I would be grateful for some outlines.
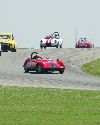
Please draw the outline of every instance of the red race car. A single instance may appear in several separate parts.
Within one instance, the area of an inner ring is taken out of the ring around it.
[[[92,44],[92,43],[87,41],[86,38],[80,38],[80,40],[76,43],[75,48],[94,48],[94,44]]]
[[[55,60],[49,59],[47,56],[46,59],[42,59],[42,57],[37,54],[39,53],[35,52],[32,52],[31,54],[31,58],[26,59],[26,61],[25,61],[23,66],[26,73],[27,72],[32,71],[36,71],[38,73],[47,73],[49,71],[53,72],[54,71],[59,71],[60,74],[63,74],[65,69],[64,62],[60,61],[59,59]]]

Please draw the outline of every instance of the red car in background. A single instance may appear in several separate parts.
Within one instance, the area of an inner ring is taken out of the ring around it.
[[[84,38],[80,38],[78,42],[76,43],[75,48],[94,48],[94,44],[93,44],[90,42],[86,40],[88,39]]]
[[[32,71],[36,71],[38,73],[47,73],[49,71],[53,72],[54,71],[59,71],[60,74],[63,74],[65,69],[64,62],[60,61],[59,59],[55,60],[53,60],[48,58],[44,59],[40,56],[39,56],[37,52],[32,52],[31,54],[31,58],[26,59],[26,61],[25,61],[23,66],[26,73],[27,72]]]

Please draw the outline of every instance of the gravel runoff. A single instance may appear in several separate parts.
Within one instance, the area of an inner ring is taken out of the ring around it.
[[[53,48],[48,48],[50,49],[45,49],[39,50],[41,49],[34,50],[28,49],[30,50],[19,50],[16,52],[3,52],[1,57],[0,58],[0,85],[18,86],[33,87],[55,88],[70,89],[81,89],[96,90],[100,90],[100,78],[82,72],[80,69],[81,66],[86,63],[94,60],[98,58],[100,58],[100,48],[93,48],[89,49],[83,48],[77,49],[79,48],[61,48],[63,49],[57,48],[59,49]],[[66,68],[64,74],[58,74],[58,72],[56,72],[48,74],[36,74],[35,72],[25,73],[24,74],[23,65],[24,61],[29,57],[32,51],[37,51],[44,58],[47,56],[53,59],[57,59],[58,58],[63,61],[64,61]]]

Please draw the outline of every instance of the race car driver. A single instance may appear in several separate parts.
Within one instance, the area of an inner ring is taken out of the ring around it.
[[[36,55],[31,59],[42,59],[42,58],[37,52]]]

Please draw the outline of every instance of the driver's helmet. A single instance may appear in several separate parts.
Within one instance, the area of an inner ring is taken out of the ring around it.
[[[37,52],[35,56],[37,57],[41,57],[40,56]]]
[[[60,37],[58,32],[55,32],[53,33],[55,38],[59,38]]]
[[[54,34],[60,34],[58,32],[54,32]]]

